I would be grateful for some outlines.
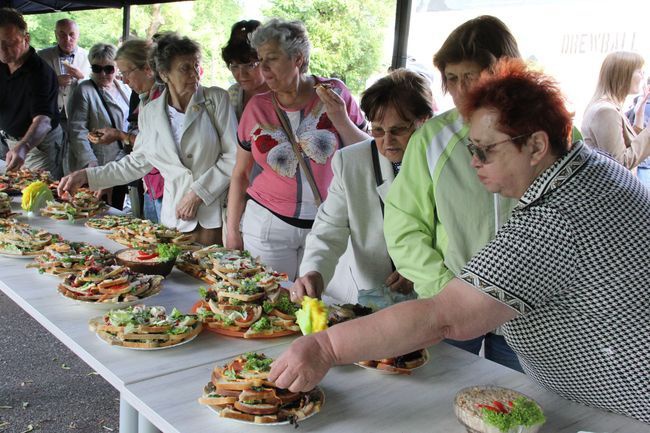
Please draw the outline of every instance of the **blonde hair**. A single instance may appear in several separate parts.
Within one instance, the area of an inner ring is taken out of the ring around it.
[[[603,61],[600,71],[597,87],[591,101],[592,103],[602,99],[607,99],[612,101],[618,105],[622,105],[630,90],[632,77],[635,71],[643,67],[644,63],[643,57],[639,53],[624,51],[617,51],[608,54]]]

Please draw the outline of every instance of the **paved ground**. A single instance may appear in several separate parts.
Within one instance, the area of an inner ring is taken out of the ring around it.
[[[5,295],[0,292],[0,433],[46,432],[51,433],[101,433],[118,432],[119,395],[116,390]]]

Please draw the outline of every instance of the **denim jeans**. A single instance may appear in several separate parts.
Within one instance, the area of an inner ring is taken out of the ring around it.
[[[147,219],[155,223],[159,223],[160,219],[160,215],[162,206],[162,198],[157,199],[153,199],[149,193],[144,193],[144,204],[143,211],[145,219]]]
[[[445,342],[454,346],[478,355],[480,351],[483,341],[485,341],[485,358],[515,370],[523,372],[523,370],[516,355],[506,342],[503,336],[491,333],[485,335],[471,340],[462,341],[446,339]]]

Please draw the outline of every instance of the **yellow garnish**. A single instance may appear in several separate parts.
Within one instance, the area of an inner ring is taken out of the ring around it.
[[[44,206],[47,200],[53,200],[53,195],[47,184],[41,181],[33,182],[23,189],[21,205],[22,209],[28,212],[32,212],[39,209]]]
[[[328,315],[328,308],[323,301],[305,296],[304,295],[301,306],[301,309],[296,312],[296,320],[303,334],[306,335],[326,330],[327,329]]]

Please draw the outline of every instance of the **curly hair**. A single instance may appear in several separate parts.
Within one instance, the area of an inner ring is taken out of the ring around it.
[[[150,50],[149,65],[154,69],[156,81],[163,82],[159,72],[169,72],[174,59],[179,56],[190,55],[201,57],[201,49],[199,44],[195,41],[187,37],[181,36],[174,32],[167,32],[156,35],[152,39],[154,43],[152,49]]]
[[[293,60],[302,55],[303,61],[299,73],[303,74],[307,72],[310,59],[311,46],[305,25],[300,21],[288,21],[277,18],[273,18],[256,29],[251,36],[251,46],[256,49],[265,44],[271,42],[276,42],[282,50]]]
[[[469,91],[459,109],[465,119],[469,119],[473,113],[482,108],[492,109],[498,113],[498,129],[513,137],[543,131],[548,135],[552,154],[559,157],[565,154],[570,149],[570,138],[572,130],[572,115],[565,106],[565,99],[556,81],[551,77],[528,67],[521,59],[510,59],[504,58],[497,63],[493,69],[493,73],[484,73],[474,87]],[[524,142],[514,142],[520,149]]]

